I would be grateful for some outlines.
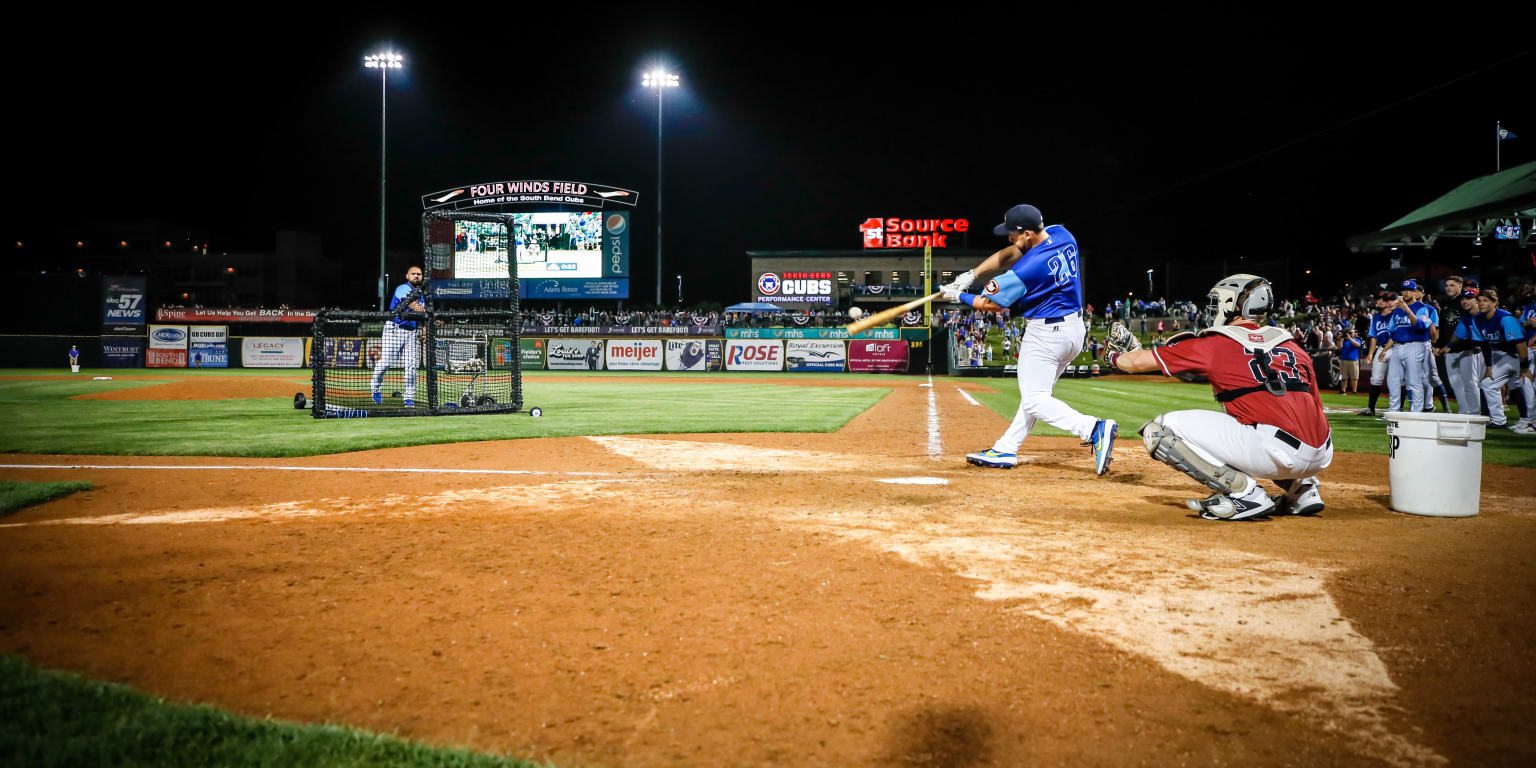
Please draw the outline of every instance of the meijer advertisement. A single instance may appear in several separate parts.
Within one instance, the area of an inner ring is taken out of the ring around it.
[[[785,356],[788,370],[797,372],[818,371],[843,371],[846,361],[845,342],[834,340],[793,340],[785,342],[786,346]]]
[[[658,371],[662,369],[662,340],[608,340],[606,346],[606,362],[608,370],[633,370]]]
[[[778,340],[733,340],[726,341],[726,370],[735,371],[778,371],[783,369],[783,342]]]

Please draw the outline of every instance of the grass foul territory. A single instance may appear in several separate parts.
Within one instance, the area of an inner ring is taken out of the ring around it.
[[[0,764],[32,767],[98,765],[129,766],[386,766],[404,768],[539,768],[535,763],[454,749],[444,749],[342,726],[297,724],[240,717],[211,707],[172,704],[119,685],[88,681],[74,675],[39,669],[18,656],[0,656]]]
[[[1056,396],[1081,412],[1102,418],[1114,418],[1120,425],[1120,450],[1140,450],[1137,432],[1142,424],[1160,413],[1191,409],[1220,410],[1208,384],[1188,384],[1150,375],[1144,380],[1061,379],[1054,390]],[[1354,414],[1366,405],[1366,396],[1344,396],[1323,392],[1324,408],[1350,411],[1328,415],[1336,450],[1361,453],[1386,454],[1389,448],[1385,422]],[[1483,447],[1484,463],[1536,467],[1536,436],[1514,434],[1507,431],[1489,429]],[[998,387],[998,393],[976,392],[975,398],[1010,420],[1017,411],[1020,396],[1014,379],[987,380]],[[1033,429],[1032,434],[1063,436],[1068,434],[1041,422]],[[1511,423],[1517,417],[1511,408]],[[1384,396],[1379,406],[1385,408]]]
[[[522,438],[626,434],[715,432],[832,432],[881,399],[890,389],[865,387],[803,387],[751,382],[712,383],[700,379],[671,382],[529,380],[525,388],[525,405],[542,407],[542,419],[520,414],[415,418],[313,419],[308,410],[293,410],[291,400],[264,398],[221,400],[71,400],[76,395],[164,383],[144,380],[27,380],[0,378],[0,404],[14,414],[8,428],[0,437],[0,453],[293,457],[415,445]]]
[[[77,492],[89,490],[93,487],[91,483],[75,481],[55,482],[24,482],[0,480],[0,518],[26,507],[65,497]]]

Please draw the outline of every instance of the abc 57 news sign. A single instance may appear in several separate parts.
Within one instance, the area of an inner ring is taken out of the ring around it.
[[[783,342],[779,340],[742,340],[733,339],[727,340],[725,366],[727,371],[778,371],[783,369]]]
[[[606,366],[608,370],[631,370],[658,371],[662,369],[662,340],[611,340],[606,341]]]
[[[788,272],[782,273],[766,272],[757,275],[754,285],[757,301],[779,304],[788,303],[815,303],[828,304],[832,303],[836,283],[833,274],[829,272]]]

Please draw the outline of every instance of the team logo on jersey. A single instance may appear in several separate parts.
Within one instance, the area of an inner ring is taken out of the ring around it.
[[[986,295],[993,295],[997,294],[1000,288],[996,280],[994,279],[989,281],[983,292]]]
[[[758,279],[758,288],[761,293],[771,295],[776,293],[779,288],[779,279],[776,273],[765,273]]]

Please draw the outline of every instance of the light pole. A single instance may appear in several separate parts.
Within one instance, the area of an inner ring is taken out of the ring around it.
[[[677,292],[678,300],[678,306],[683,307],[683,274],[677,274],[678,288]]]
[[[657,89],[658,97],[657,142],[658,173],[657,188],[657,240],[656,293],[655,302],[659,309],[662,304],[662,178],[663,96],[667,88],[679,86],[679,76],[657,69],[644,75],[642,83],[643,87],[653,87]]]
[[[378,289],[379,309],[386,310],[385,297],[386,293],[385,276],[386,184],[386,158],[387,72],[391,69],[399,69],[403,67],[403,55],[387,51],[369,55],[364,57],[364,68],[379,69],[381,76],[381,166],[380,189],[380,228]]]

